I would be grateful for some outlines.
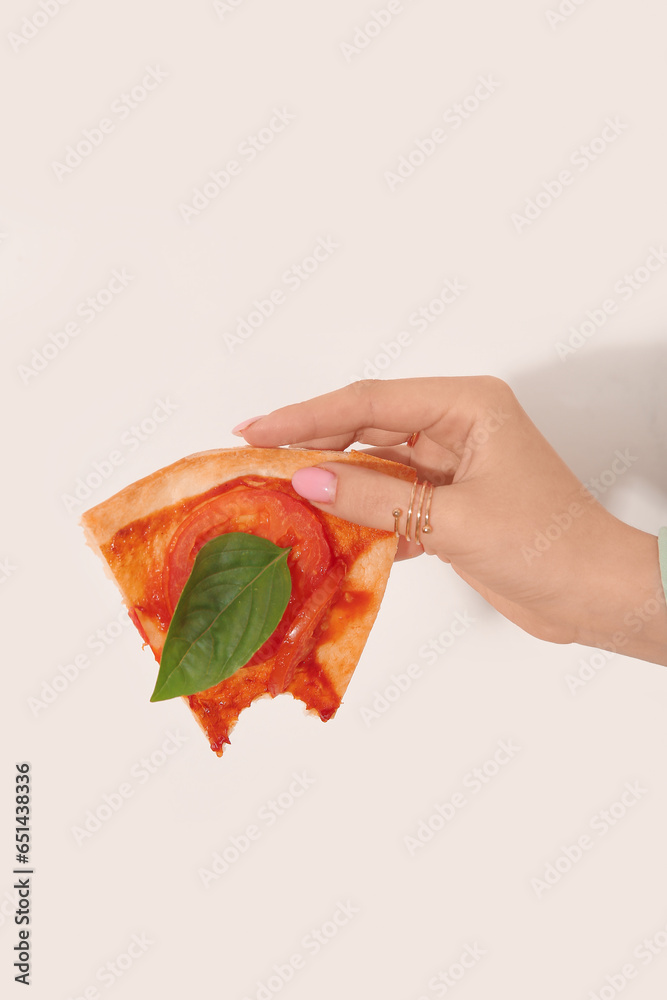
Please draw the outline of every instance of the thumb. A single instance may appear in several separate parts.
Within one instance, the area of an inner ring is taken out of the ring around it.
[[[454,488],[449,486],[425,488],[422,483],[407,481],[353,464],[332,462],[300,469],[292,476],[292,484],[296,492],[319,509],[346,520],[368,527],[394,531],[397,523],[400,536],[398,558],[414,557],[424,551],[445,558],[445,526],[444,507],[447,503],[442,491]],[[420,521],[419,544],[415,539],[418,516]],[[406,539],[408,524],[408,513],[410,513],[410,541]],[[424,533],[424,526],[432,529]]]

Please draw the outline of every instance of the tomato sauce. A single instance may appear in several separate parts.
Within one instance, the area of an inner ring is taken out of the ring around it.
[[[387,533],[346,524],[342,541],[331,528],[326,516],[299,498],[288,480],[250,475],[236,478],[195,497],[167,507],[120,530],[104,549],[111,567],[138,550],[152,551],[153,542],[159,538],[163,555],[149,566],[144,592],[130,613],[144,639],[148,639],[137,615],[137,610],[152,620],[160,633],[166,634],[179,594],[188,578],[197,552],[211,538],[228,531],[248,531],[292,549],[287,559],[293,584],[290,600],[277,629],[246,665],[209,690],[188,697],[189,705],[207,735],[212,749],[220,756],[240,712],[260,695],[288,692],[317,712],[323,722],[333,717],[341,701],[316,659],[315,651],[320,642],[333,640],[344,632],[349,620],[367,610],[373,594],[343,588],[347,570],[374,537],[385,537]],[[163,644],[151,647],[158,661]]]

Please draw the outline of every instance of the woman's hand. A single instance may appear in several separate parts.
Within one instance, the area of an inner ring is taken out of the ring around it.
[[[433,532],[421,536],[423,547],[401,538],[399,557],[409,557],[425,551],[441,558],[503,615],[536,637],[555,642],[576,642],[604,647],[667,665],[667,615],[660,577],[656,537],[626,525],[606,511],[576,478],[537,429],[504,381],[490,377],[457,377],[360,382],[301,403],[287,406],[234,428],[253,446],[297,445],[301,447],[342,450],[355,442],[373,446],[373,453],[413,466],[419,477],[434,484],[430,519]],[[393,530],[395,507],[408,511],[410,484],[367,469],[332,462],[295,474],[293,488],[323,510],[364,525]],[[406,443],[419,432],[413,448]]]

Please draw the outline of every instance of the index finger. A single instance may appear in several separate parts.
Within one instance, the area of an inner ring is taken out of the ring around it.
[[[443,431],[454,415],[455,424],[472,422],[483,407],[488,405],[488,394],[479,383],[500,380],[472,377],[441,377],[395,380],[361,381],[299,403],[280,408],[258,419],[242,430],[243,436],[253,446],[274,447],[287,444],[342,449],[363,437],[364,443],[399,444],[416,431],[433,432],[440,425]],[[477,383],[476,392],[471,383]],[[460,435],[461,426],[455,428]]]

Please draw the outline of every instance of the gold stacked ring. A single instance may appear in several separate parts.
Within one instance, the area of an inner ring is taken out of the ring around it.
[[[406,516],[405,529],[405,537],[407,541],[412,541],[411,532],[414,513],[414,539],[416,543],[421,544],[420,534],[429,534],[433,530],[430,521],[430,511],[434,485],[425,479],[421,484],[416,478],[413,482]],[[394,532],[399,534],[399,524],[403,511],[401,507],[396,507],[391,511],[394,519]]]

